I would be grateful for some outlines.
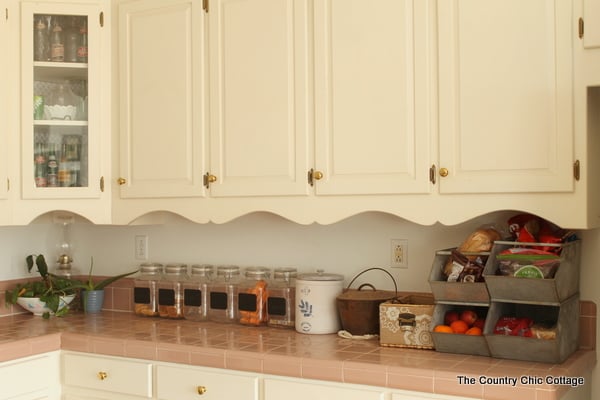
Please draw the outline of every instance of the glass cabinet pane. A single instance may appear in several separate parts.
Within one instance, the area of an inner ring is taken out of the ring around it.
[[[57,15],[33,14],[33,147],[33,176],[36,188],[57,187],[88,187],[88,48],[87,15]]]

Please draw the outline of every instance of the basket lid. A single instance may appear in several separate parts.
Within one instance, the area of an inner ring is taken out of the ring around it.
[[[392,291],[378,290],[372,285],[368,283],[363,283],[365,284],[360,285],[358,289],[352,289],[346,288],[341,294],[337,296],[337,299],[342,300],[374,301],[386,301],[392,299],[396,297],[396,292]],[[363,290],[364,287],[368,287],[372,290]]]

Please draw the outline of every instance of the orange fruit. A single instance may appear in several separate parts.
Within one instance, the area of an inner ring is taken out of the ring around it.
[[[473,335],[478,336],[482,335],[482,331],[481,328],[474,326],[470,328],[464,333],[467,335]]]
[[[464,334],[469,328],[468,324],[465,322],[461,320],[456,320],[458,321],[453,321],[450,326],[453,332],[455,333],[459,333]]]
[[[434,327],[434,332],[449,333],[453,333],[453,331],[451,327],[447,325],[438,325]]]

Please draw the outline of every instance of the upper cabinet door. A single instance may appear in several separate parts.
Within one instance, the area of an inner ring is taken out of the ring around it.
[[[596,48],[600,47],[600,0],[583,0],[583,15],[584,29],[583,44],[585,48]]]
[[[7,197],[8,189],[8,155],[10,126],[9,119],[12,115],[9,110],[9,97],[11,92],[9,90],[9,70],[10,72],[9,62],[14,59],[13,54],[9,52],[10,39],[15,40],[14,37],[9,38],[9,28],[8,17],[3,13],[8,12],[8,5],[2,1],[0,11],[0,54],[6,55],[0,59],[0,201],[0,213],[4,202]],[[0,215],[0,221],[5,220],[4,215]]]
[[[120,194],[122,198],[187,197],[204,196],[203,176],[205,169],[206,134],[208,119],[207,114],[205,52],[205,24],[201,1],[191,0],[145,0],[125,3],[119,6],[120,120]]]
[[[21,7],[21,73],[22,195],[24,199],[99,199],[103,189],[101,175],[102,163],[107,164],[102,158],[102,146],[110,140],[107,134],[105,114],[101,104],[106,83],[102,65],[104,45],[101,32],[102,26],[101,7],[97,4],[81,4],[22,2]]]
[[[430,63],[427,30],[431,25],[427,19],[429,1],[391,0],[323,0],[315,2],[315,83],[316,169],[323,173],[323,178],[316,185],[316,194],[371,194],[426,193],[430,191],[428,172],[430,159],[429,100]]]
[[[572,191],[574,186],[573,170],[574,156],[573,130],[572,55],[574,31],[571,0],[438,0],[439,44],[439,100],[440,170],[443,174],[439,180],[441,193],[532,192],[551,192]]]
[[[312,129],[310,94],[312,89],[310,81],[308,0],[215,0],[210,2],[209,16],[211,95],[211,147],[210,173],[217,177],[210,190],[211,196],[308,195],[307,176]]]

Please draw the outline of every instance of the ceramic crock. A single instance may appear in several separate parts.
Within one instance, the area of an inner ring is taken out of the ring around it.
[[[343,291],[343,275],[324,273],[321,269],[315,273],[306,273],[298,275],[296,281],[296,303],[295,326],[297,332],[311,334],[323,334],[336,333],[340,328],[340,321],[336,306],[336,297]]]

